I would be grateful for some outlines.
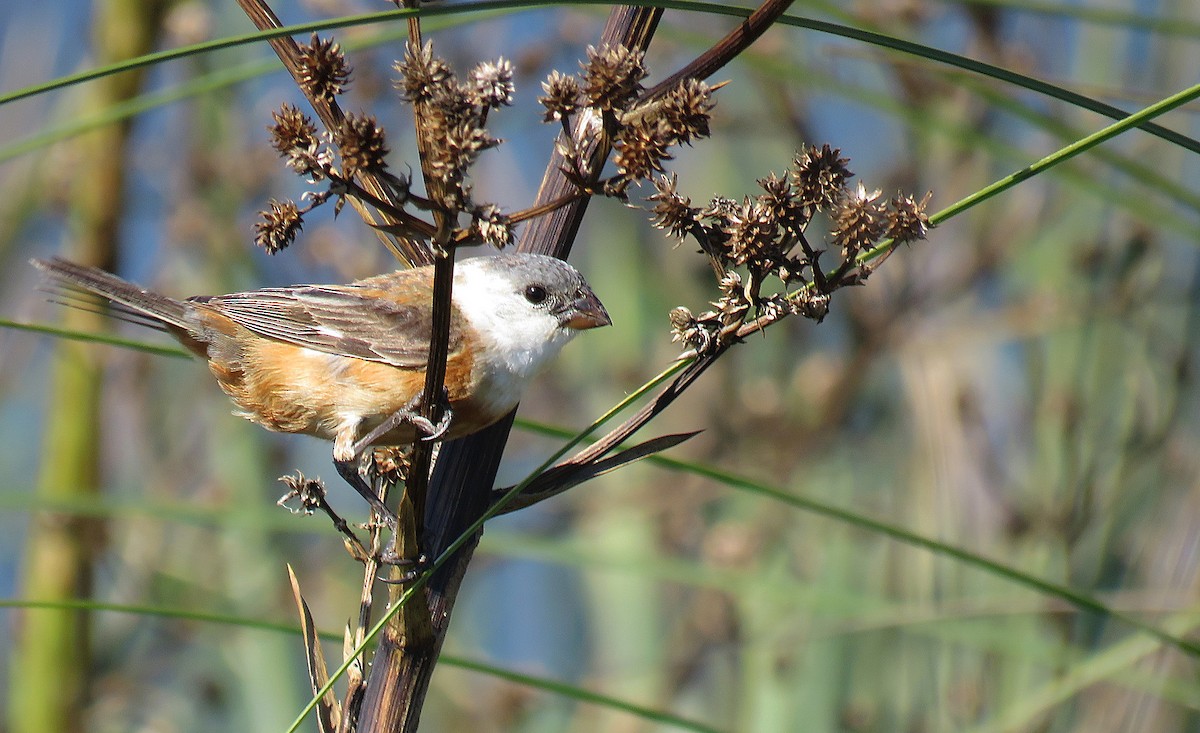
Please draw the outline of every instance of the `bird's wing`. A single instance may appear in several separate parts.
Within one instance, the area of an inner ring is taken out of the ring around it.
[[[220,296],[193,298],[194,302],[203,303],[247,329],[265,337],[332,354],[337,354],[404,367],[421,367],[427,363],[432,324],[430,294],[422,287],[380,289],[367,283],[342,286],[302,286],[266,289]],[[455,313],[451,323],[449,354],[455,354],[462,346],[461,319]]]

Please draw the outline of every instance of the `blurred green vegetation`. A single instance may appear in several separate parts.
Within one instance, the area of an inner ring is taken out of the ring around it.
[[[596,692],[726,731],[1175,731],[1200,729],[1196,659],[1117,617],[1127,617],[1182,640],[1200,624],[1200,411],[1195,378],[1200,300],[1200,157],[1177,144],[1135,130],[942,223],[925,242],[897,251],[862,288],[840,292],[825,323],[787,322],[735,349],[652,427],[655,433],[705,429],[670,456],[687,465],[642,463],[490,525],[457,612],[446,653]],[[335,635],[357,611],[360,574],[327,521],[277,510],[275,477],[297,469],[333,480],[327,444],[266,433],[237,418],[200,364],[98,344],[87,347],[103,366],[97,498],[55,502],[33,495],[41,463],[59,455],[43,436],[52,407],[48,374],[55,338],[0,330],[0,586],[6,599],[34,601],[22,558],[46,516],[102,517],[91,601],[142,608],[141,612],[90,611],[86,730],[283,731],[307,698],[300,637],[204,616],[295,623],[284,563],[293,565],[318,624]],[[803,143],[838,146],[867,187],[933,194],[934,212],[1111,123],[1109,119],[996,79],[807,28],[777,28],[722,74],[712,138],[677,156],[680,189],[696,201],[755,193],[755,179],[784,168]],[[271,109],[298,96],[261,46],[243,46],[150,68],[146,94],[182,98],[142,110],[132,123],[117,272],[175,296],[295,282],[348,280],[395,266],[355,216],[311,219],[297,246],[272,259],[252,250],[251,221],[267,199],[301,192],[265,141]],[[792,13],[876,31],[984,61],[1134,112],[1198,81],[1200,9],[1185,0],[1063,3],[906,1],[890,3],[797,3]],[[677,355],[665,314],[676,304],[699,310],[716,295],[704,258],[651,230],[642,211],[595,200],[572,256],[606,303],[616,324],[574,342],[523,403],[521,416],[575,430],[658,372]],[[476,169],[478,195],[513,210],[532,200],[553,135],[533,103],[550,68],[570,71],[603,22],[602,8],[566,7],[441,21],[434,44],[460,68],[502,54],[518,66],[518,105],[493,117],[493,130],[507,141]],[[71,252],[82,147],[71,137],[0,156],[0,315],[9,320],[56,323],[62,311],[42,301],[28,257]],[[438,668],[424,716],[426,731],[634,731],[671,729],[615,707],[446,664]],[[95,52],[75,50],[95,9],[65,0],[1,12],[0,65],[0,94],[98,65]],[[340,29],[357,71],[346,108],[371,108],[388,128],[395,162],[414,161],[410,122],[390,87],[398,24]],[[0,152],[43,131],[106,115],[82,85],[0,106]],[[670,11],[648,58],[661,77],[728,30],[730,18]],[[249,31],[230,3],[178,2],[162,24],[160,49]],[[514,435],[500,480],[513,484],[558,442],[529,430]],[[686,467],[694,462],[848,513],[840,520]],[[11,687],[14,644],[42,609],[4,610],[2,689]],[[278,9],[289,22],[379,9],[365,3],[318,3]],[[1195,102],[1155,121],[1188,137],[1200,136]],[[900,541],[854,517],[882,521],[923,538],[926,547]],[[927,545],[989,558],[1018,573],[1015,579]],[[1083,610],[1035,583],[1059,585],[1105,609]],[[337,486],[332,501],[355,519],[366,514],[351,492]]]

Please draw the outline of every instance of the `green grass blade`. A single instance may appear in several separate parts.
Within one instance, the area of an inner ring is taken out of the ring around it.
[[[1186,640],[1113,608],[1092,596],[1032,575],[979,554],[920,535],[898,526],[820,501],[800,496],[709,466],[657,455],[648,457],[647,461],[666,468],[707,478],[737,490],[759,495],[810,513],[816,514],[946,556],[1064,601],[1078,608],[1119,620],[1163,642],[1195,656],[1200,656],[1200,644]],[[520,419],[517,424],[523,429],[549,436],[562,437],[569,432],[548,425]]]
[[[593,692],[549,678],[536,677],[451,655],[443,655],[440,661],[461,668],[483,673],[530,687],[550,692],[582,702],[586,702],[629,713],[642,719],[697,733],[721,733],[719,729],[701,723],[625,701],[614,697]]]
[[[719,729],[669,713],[551,679],[525,674],[482,662],[453,655],[443,655],[440,660],[444,664],[491,676],[572,699],[628,713],[641,719],[697,733],[722,733]],[[87,600],[67,600],[46,602],[29,600],[0,599],[0,608],[71,610],[83,610],[93,612],[107,612],[218,625],[299,636],[302,630],[294,623],[283,623],[228,614],[167,607],[110,603]],[[327,642],[342,642],[341,632],[320,632],[319,636]]]
[[[1094,147],[1138,126],[1143,122],[1166,113],[1200,97],[1200,83],[1168,97],[1073,143],[989,185],[930,217],[931,222],[936,224],[962,212],[1020,183],[1083,153]]]
[[[78,331],[45,324],[22,323],[0,318],[0,328],[5,328],[43,334],[72,340],[110,345],[140,351],[157,355],[178,358],[193,358],[190,353],[180,348],[168,346],[162,346],[116,336]]]
[[[1041,2],[1037,0],[938,0],[944,4],[958,6],[962,5],[992,7],[1005,10],[1076,20],[1097,25],[1113,26],[1123,29],[1149,31],[1161,35],[1200,38],[1200,24],[1183,17],[1154,17],[1113,8],[1093,7],[1082,5]]]
[[[182,58],[287,36],[308,34],[315,31],[397,21],[418,13],[422,18],[469,13],[508,12],[557,6],[609,5],[601,0],[575,0],[559,3],[531,0],[514,0],[510,2],[489,1],[411,10],[405,9],[354,15],[286,26],[268,31],[237,35],[154,53],[123,62],[99,67],[5,94],[0,94],[0,105],[106,76]],[[863,29],[799,16],[785,15],[778,21],[782,25],[803,28],[859,41],[936,61],[987,76],[1061,100],[1115,119],[1123,119],[1127,113],[1118,108],[1048,83],[995,66],[927,46]],[[701,2],[671,1],[652,2],[631,0],[629,6],[655,7],[738,17],[749,17],[750,9]],[[1200,142],[1158,125],[1147,123],[1138,125],[1148,132],[1200,154]]]

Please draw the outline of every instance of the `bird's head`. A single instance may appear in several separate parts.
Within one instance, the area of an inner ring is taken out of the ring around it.
[[[467,259],[456,265],[453,298],[455,304],[480,339],[488,357],[502,363],[495,364],[519,378],[529,378],[550,361],[577,332],[612,324],[607,311],[579,272],[564,261],[544,255],[517,253]]]

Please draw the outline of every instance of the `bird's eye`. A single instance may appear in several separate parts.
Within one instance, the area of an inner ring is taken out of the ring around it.
[[[540,304],[546,300],[548,296],[546,289],[539,285],[530,285],[525,289],[524,294],[525,299],[532,304]]]

